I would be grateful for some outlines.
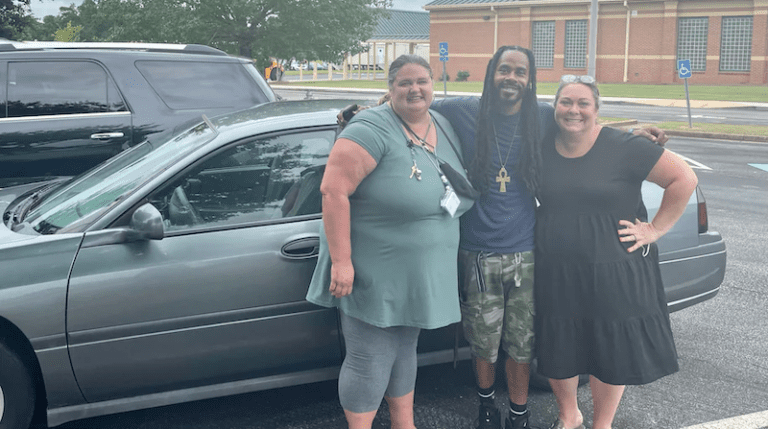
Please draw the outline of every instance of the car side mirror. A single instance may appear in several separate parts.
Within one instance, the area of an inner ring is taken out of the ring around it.
[[[146,203],[135,210],[131,218],[130,225],[131,232],[139,236],[135,238],[143,239],[160,240],[164,239],[164,226],[162,216],[155,206],[149,203]]]

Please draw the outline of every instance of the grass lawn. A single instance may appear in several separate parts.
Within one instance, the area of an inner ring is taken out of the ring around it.
[[[707,100],[745,102],[768,102],[768,85],[752,86],[748,85],[738,86],[723,86],[697,85],[689,83],[689,91],[691,100]],[[600,84],[601,96],[609,97],[676,99],[685,99],[684,84],[658,85],[626,84]],[[327,70],[324,74],[318,71],[318,81],[284,81],[283,84],[323,87],[377,89],[386,90],[386,82],[382,80],[377,81],[369,80],[327,80]],[[447,91],[482,93],[483,82],[447,82]],[[541,95],[554,95],[558,86],[558,83],[538,83],[537,93]],[[435,92],[443,92],[443,82],[435,82]],[[311,72],[305,74],[305,78],[311,78]]]
[[[696,131],[715,133],[743,135],[768,136],[768,126],[752,125],[735,125],[725,124],[703,123],[692,123],[693,127],[689,128],[688,122],[664,122],[654,125],[665,130]]]
[[[618,123],[628,121],[633,119],[628,118],[610,117],[604,117],[600,116],[598,119],[598,123],[605,125],[609,125],[613,123]]]
[[[697,86],[689,84],[690,99],[695,100],[703,100],[755,102],[768,102],[768,86]],[[675,99],[685,99],[685,85],[600,84],[601,96],[612,97]],[[645,124],[641,126],[654,125],[666,130],[697,131],[725,134],[768,136],[768,126],[695,123],[690,129],[687,122],[665,122],[657,124]],[[376,89],[387,90],[386,82],[369,80],[326,80],[327,74],[318,73],[318,81],[290,81],[283,84],[319,87]],[[482,93],[482,82],[447,82],[447,91],[478,93]],[[558,85],[554,83],[538,83],[537,92],[541,95],[554,95]],[[600,122],[604,124],[626,121],[633,118],[600,117]],[[443,93],[443,82],[435,82],[435,93]],[[619,126],[626,129],[632,126]],[[311,73],[304,76],[311,77]]]

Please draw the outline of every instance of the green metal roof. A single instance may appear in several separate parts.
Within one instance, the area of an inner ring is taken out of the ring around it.
[[[427,42],[429,39],[430,26],[429,13],[425,12],[396,10],[388,10],[390,17],[384,17],[379,20],[377,27],[370,40],[402,40],[423,41]]]
[[[434,6],[461,5],[481,5],[485,4],[508,3],[520,1],[527,1],[525,0],[435,0],[425,5],[425,7]]]

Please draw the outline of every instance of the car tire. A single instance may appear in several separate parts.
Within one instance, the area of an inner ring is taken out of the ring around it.
[[[4,343],[0,342],[0,429],[25,429],[29,427],[34,413],[35,405],[35,393],[33,381],[28,368],[16,353],[9,349]]]
[[[538,372],[536,359],[534,358],[531,363],[530,368],[530,380],[529,385],[534,388],[538,390],[545,391],[552,391],[551,387],[549,383],[549,379]],[[589,376],[586,374],[581,374],[579,377],[579,386],[586,384],[589,380]]]

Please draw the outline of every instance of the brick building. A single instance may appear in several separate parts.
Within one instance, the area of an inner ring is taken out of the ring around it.
[[[768,0],[625,0],[598,0],[596,76],[599,82],[664,84],[679,83],[676,67],[677,59],[690,59],[693,72],[691,84],[744,84],[759,85],[768,83]],[[531,48],[535,53],[539,82],[557,81],[562,74],[587,74],[590,0],[434,0],[424,7],[430,14],[430,63],[435,70],[442,69],[439,59],[438,42],[449,42],[448,72],[453,78],[460,69],[470,71],[470,80],[482,80],[488,60],[499,46],[513,44]]]

